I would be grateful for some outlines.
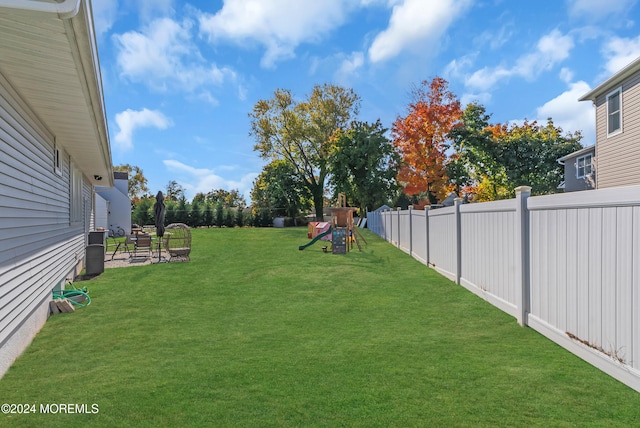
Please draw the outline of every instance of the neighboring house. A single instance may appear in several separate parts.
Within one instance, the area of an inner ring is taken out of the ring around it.
[[[114,172],[114,187],[96,187],[96,200],[95,205],[96,209],[95,220],[95,228],[102,227],[106,230],[122,228],[126,234],[131,234],[131,202],[128,196],[128,174],[125,172]]]
[[[564,166],[564,175],[565,179],[559,187],[566,192],[578,191],[596,189],[595,152],[595,144],[569,154],[559,159],[558,162]]]
[[[597,188],[602,188],[635,185],[640,185],[640,57],[581,98],[580,101],[591,100],[596,108],[596,138],[595,159],[597,159]]]
[[[113,172],[97,51],[89,0],[83,0],[0,0],[0,148],[0,376],[6,372],[12,363],[29,344],[48,317],[52,290],[64,287],[67,280],[73,280],[83,267],[88,231],[92,229],[94,185],[113,186]]]

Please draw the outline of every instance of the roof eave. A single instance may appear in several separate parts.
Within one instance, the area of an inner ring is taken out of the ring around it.
[[[101,156],[106,168],[105,175],[109,186],[114,186],[114,178],[108,130],[102,85],[99,60],[93,25],[92,14],[90,7],[90,2],[82,2],[84,6],[78,14],[71,18],[70,33],[74,35],[73,41],[80,56],[80,63],[86,84],[85,88],[90,102],[90,113],[97,130]],[[94,185],[106,183],[94,181]]]
[[[590,145],[579,150],[575,151],[560,158],[556,161],[562,164],[567,160],[587,153],[593,151],[595,152],[595,145]]]
[[[7,55],[0,55],[0,68],[7,79],[49,131],[93,184],[113,186],[113,170],[98,56],[90,4],[89,0],[65,0],[58,2],[23,0],[0,0],[0,12],[9,19],[3,33],[23,43],[22,47],[7,44],[0,47]],[[38,31],[38,49],[29,49],[29,38],[20,39],[22,28],[32,28]],[[71,106],[71,110],[63,108],[51,108],[53,101],[58,105]],[[40,52],[51,52],[47,60],[43,60]],[[49,61],[57,57],[53,73]],[[41,22],[47,22],[48,26],[41,26]],[[10,18],[14,13],[17,19]],[[43,65],[38,68],[34,64]]]
[[[66,0],[50,2],[44,1],[20,0],[0,0],[0,7],[11,8],[21,10],[25,10],[37,12],[52,13],[57,14],[62,19],[67,19],[76,16],[80,8],[81,0]]]
[[[638,58],[626,66],[621,70],[589,92],[581,97],[578,101],[583,101],[590,100],[594,102],[598,96],[609,92],[619,86],[626,79],[630,76],[640,71],[640,56]]]

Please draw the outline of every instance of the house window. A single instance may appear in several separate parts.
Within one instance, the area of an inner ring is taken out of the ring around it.
[[[82,195],[83,181],[82,172],[71,162],[70,172],[71,170],[70,179],[70,223],[78,223],[83,221],[83,203]]]
[[[607,95],[607,135],[610,136],[622,132],[622,104],[621,100],[622,94],[622,88],[619,88]]]
[[[592,173],[592,155],[590,154],[578,158],[576,164],[577,178],[582,178],[588,176]]]

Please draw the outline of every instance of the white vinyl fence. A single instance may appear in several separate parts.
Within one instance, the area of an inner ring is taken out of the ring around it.
[[[458,199],[454,207],[429,210],[391,210],[368,213],[367,226],[376,234],[516,318],[521,325],[529,326],[610,375],[640,392],[640,186],[615,188],[532,197],[528,187],[518,188],[516,199],[464,205]]]

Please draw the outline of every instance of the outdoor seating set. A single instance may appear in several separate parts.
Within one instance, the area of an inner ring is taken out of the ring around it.
[[[128,253],[130,260],[137,261],[155,257],[153,252],[157,252],[158,262],[163,257],[168,261],[190,261],[191,237],[190,229],[187,225],[180,223],[175,223],[167,226],[162,237],[158,237],[145,228],[132,228],[132,233],[126,236],[124,240],[115,241],[107,246],[110,247],[115,247],[111,256],[112,261],[119,250]]]

